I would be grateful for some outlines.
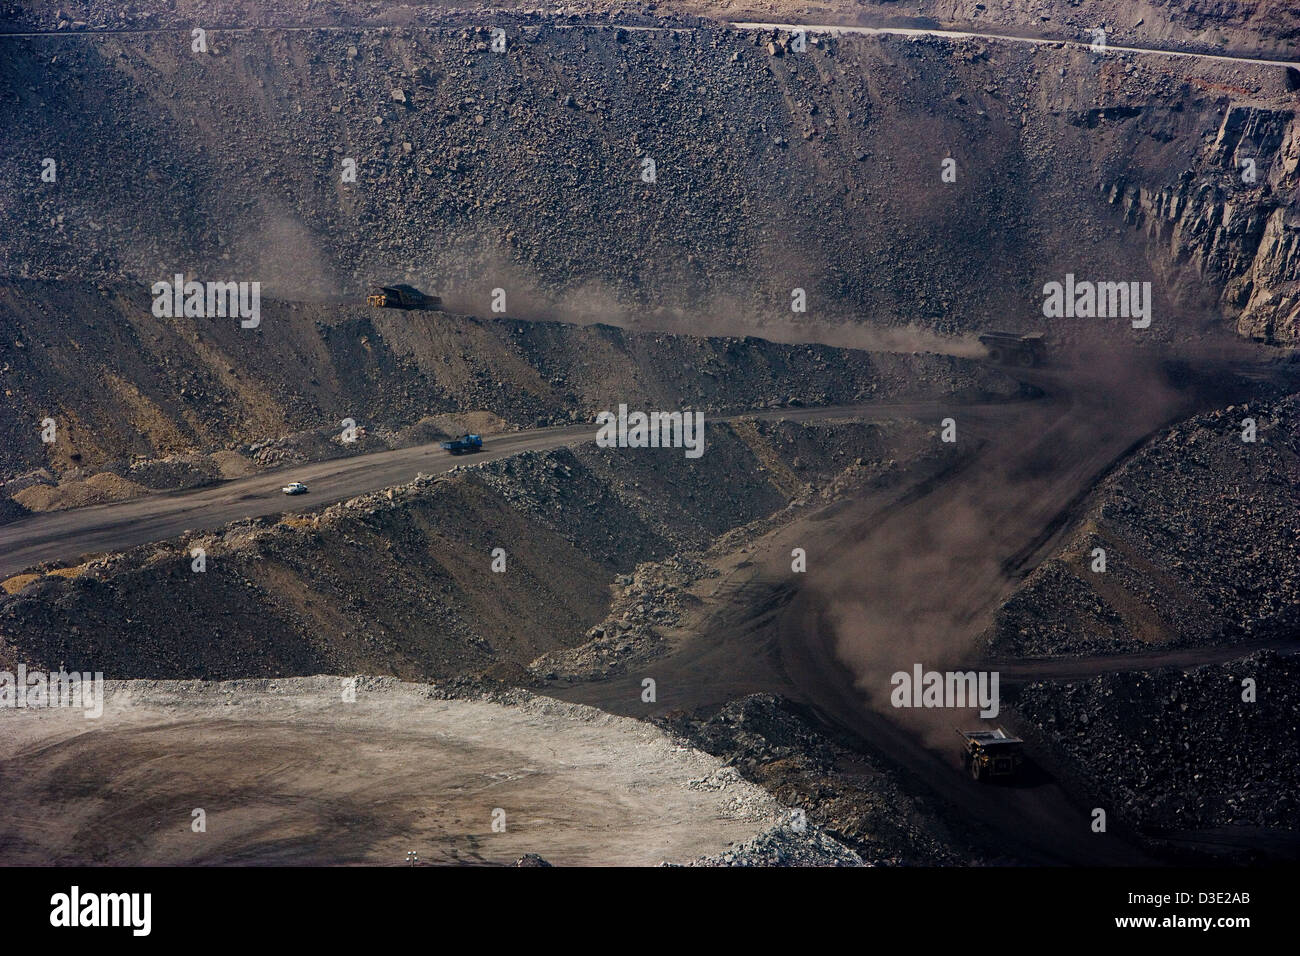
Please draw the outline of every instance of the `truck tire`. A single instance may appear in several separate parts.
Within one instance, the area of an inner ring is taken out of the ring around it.
[[[1018,362],[1021,367],[1032,367],[1036,365],[1037,361],[1034,352],[1026,350],[1018,353]]]
[[[988,348],[988,357],[990,361],[996,364],[1003,364],[1004,360],[1004,355],[1003,350],[999,347],[993,346]]]
[[[970,769],[971,777],[977,782],[981,782],[983,778],[983,774],[981,764],[975,760],[970,760]]]

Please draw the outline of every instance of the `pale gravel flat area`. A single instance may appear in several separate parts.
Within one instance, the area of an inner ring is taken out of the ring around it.
[[[557,865],[653,865],[716,854],[773,826],[783,811],[769,795],[708,756],[637,720],[518,691],[500,699],[442,699],[438,689],[386,679],[361,678],[354,703],[344,702],[341,677],[219,682],[108,681],[103,717],[92,721],[73,708],[0,709],[0,864],[401,864],[412,849],[423,863],[510,863],[530,851]],[[206,810],[206,833],[194,833],[190,822],[194,808]],[[505,810],[505,832],[492,832],[493,811]]]

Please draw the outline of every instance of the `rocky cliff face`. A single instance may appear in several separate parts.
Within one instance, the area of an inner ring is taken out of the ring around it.
[[[805,289],[810,315],[843,323],[924,324],[946,330],[1038,323],[1042,284],[1068,272],[1108,279],[1157,279],[1156,296],[1213,306],[1250,336],[1295,340],[1296,78],[1281,68],[981,40],[815,35],[797,56],[781,37],[709,26],[694,19],[648,20],[656,29],[624,30],[614,14],[575,25],[530,14],[503,16],[506,52],[493,53],[488,25],[431,24],[428,7],[410,11],[415,26],[374,26],[401,5],[377,4],[333,30],[211,30],[204,53],[194,52],[184,28],[197,8],[132,8],[158,31],[6,39],[0,86],[8,134],[0,149],[12,186],[0,192],[0,272],[14,277],[129,277],[147,284],[172,274],[262,281],[266,293],[292,299],[305,291],[357,293],[372,281],[405,279],[443,293],[460,310],[482,314],[499,288],[510,316],[637,318],[753,331],[760,317],[790,313],[792,289]],[[215,7],[228,24],[290,22],[275,3]],[[118,12],[94,5],[74,21],[109,27]],[[987,10],[945,8],[934,12],[982,22]],[[1212,3],[1197,5],[1206,22],[1234,19]],[[1177,12],[1152,3],[1148,26]],[[1245,159],[1256,161],[1255,181],[1242,181]],[[1142,232],[1116,232],[1121,213]],[[954,162],[955,182],[940,179],[945,161]],[[46,159],[57,164],[57,180],[44,180]]]
[[[1204,147],[1194,168],[1183,171],[1175,183],[1155,189],[1121,182],[1112,185],[1108,198],[1122,209],[1125,219],[1168,250],[1166,272],[1175,286],[1182,272],[1184,301],[1210,296],[1242,335],[1263,341],[1293,344],[1300,340],[1300,208],[1296,189],[1300,183],[1300,127],[1294,111],[1243,105],[1228,106],[1216,136]]]

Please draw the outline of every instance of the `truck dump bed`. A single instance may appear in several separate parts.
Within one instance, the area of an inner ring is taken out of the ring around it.
[[[994,731],[957,731],[960,735],[968,741],[983,746],[1002,744],[1023,744],[1023,739],[1008,735],[1001,727]]]

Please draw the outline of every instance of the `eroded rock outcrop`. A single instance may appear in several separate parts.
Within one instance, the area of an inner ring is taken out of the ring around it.
[[[1216,137],[1203,151],[1197,168],[1185,170],[1173,184],[1156,189],[1122,182],[1111,185],[1109,199],[1121,207],[1126,220],[1169,249],[1168,272],[1175,280],[1182,271],[1185,282],[1182,296],[1189,302],[1208,292],[1242,335],[1266,342],[1294,343],[1300,340],[1300,209],[1297,205],[1300,159],[1300,127],[1294,111],[1235,104],[1227,109]]]

